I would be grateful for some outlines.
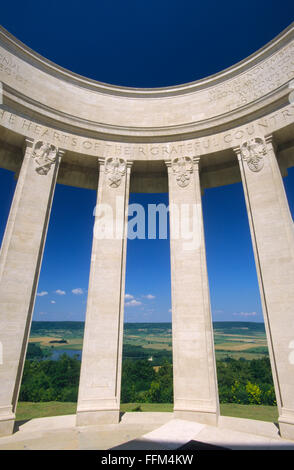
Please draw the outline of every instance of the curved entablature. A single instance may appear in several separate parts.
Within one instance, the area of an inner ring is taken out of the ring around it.
[[[277,155],[282,173],[286,175],[287,167],[294,165],[294,103],[290,97],[292,81],[294,77],[294,23],[267,45],[243,61],[215,75],[195,82],[173,87],[146,89],[127,88],[103,84],[80,76],[64,69],[43,58],[25,46],[3,29],[0,29],[0,79],[3,89],[3,102],[0,106],[0,166],[18,172],[22,158],[22,148],[26,139],[47,142],[64,151],[58,177],[59,183],[97,189],[97,158],[121,157],[134,162],[131,179],[131,190],[137,192],[156,192],[167,191],[167,176],[164,161],[179,157],[201,157],[201,176],[203,188],[241,181],[234,148],[251,138],[272,135],[277,146]]]
[[[288,104],[289,81],[294,78],[294,25],[292,24],[274,40],[251,56],[235,65],[219,73],[195,82],[177,86],[149,89],[128,88],[104,84],[85,78],[59,67],[28,48],[2,28],[0,32],[0,79],[3,85],[3,101],[5,109],[11,110],[40,124],[71,133],[87,137],[126,142],[164,142],[207,136],[245,124],[277,110]]]

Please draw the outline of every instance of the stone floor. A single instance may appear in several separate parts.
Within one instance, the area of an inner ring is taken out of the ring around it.
[[[161,450],[185,448],[189,449],[221,447],[231,449],[277,449],[294,450],[294,441],[287,441],[280,438],[278,428],[272,423],[236,418],[220,417],[218,428],[199,423],[173,419],[173,413],[151,413],[133,412],[123,414],[120,424],[80,427],[75,427],[75,415],[34,419],[18,425],[16,432],[11,436],[0,438],[0,450],[103,450],[107,449],[128,450],[138,449],[155,450]]]

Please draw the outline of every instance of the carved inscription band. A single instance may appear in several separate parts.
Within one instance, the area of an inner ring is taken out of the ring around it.
[[[240,147],[240,152],[244,161],[246,161],[249,169],[254,172],[258,172],[264,167],[264,157],[266,154],[266,145],[264,139],[260,137],[256,137],[244,142]],[[37,141],[34,145],[32,152],[32,156],[35,162],[35,169],[38,174],[43,175],[47,175],[50,170],[52,165],[56,162],[58,150],[53,144],[41,141]],[[172,160],[171,166],[178,185],[183,188],[188,186],[193,172],[193,162],[191,157],[186,156],[184,157],[177,157]],[[119,187],[122,179],[126,171],[126,162],[124,158],[118,157],[110,157],[105,160],[105,172],[107,175],[109,186],[113,188]]]
[[[264,138],[259,137],[255,137],[248,140],[242,143],[240,147],[240,152],[243,159],[247,164],[249,169],[254,172],[259,172],[263,168],[264,164],[264,157],[267,153],[267,149],[266,144]],[[177,157],[172,160],[171,164],[172,170],[175,176],[177,183],[180,187],[184,188],[188,186],[193,172],[193,161],[191,157],[186,156],[184,157]]]

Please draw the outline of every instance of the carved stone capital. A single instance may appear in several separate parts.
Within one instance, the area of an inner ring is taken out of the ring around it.
[[[199,172],[200,168],[200,156],[194,156],[193,159],[194,167],[197,172]]]
[[[125,175],[127,167],[127,163],[125,159],[120,157],[108,157],[105,159],[104,166],[104,170],[107,177],[107,180],[110,187],[114,188],[118,188],[120,185],[123,176]]]
[[[51,169],[52,165],[56,163],[58,154],[58,148],[51,144],[46,142],[40,141],[35,141],[32,150],[32,156],[34,160],[35,164],[35,171],[40,175],[47,175]]]
[[[24,153],[29,149],[33,149],[34,145],[34,139],[26,137],[24,142],[23,145],[23,149]]]
[[[98,161],[98,167],[99,169],[103,167],[105,163],[105,158],[103,157],[98,157],[97,163]]]
[[[267,153],[267,149],[265,139],[260,137],[254,137],[242,143],[240,147],[240,155],[243,160],[247,162],[247,165],[250,170],[254,172],[258,172],[261,171],[264,165],[264,157]]]
[[[277,149],[277,145],[273,135],[272,134],[268,134],[270,135],[265,136],[265,141],[269,149],[273,150],[276,155]]]
[[[175,157],[171,162],[171,167],[176,179],[178,185],[183,188],[188,186],[190,182],[191,176],[193,172],[193,161],[191,157],[185,156],[187,157]]]
[[[127,169],[131,169],[133,165],[134,162],[129,160],[128,161],[127,159],[126,164]]]

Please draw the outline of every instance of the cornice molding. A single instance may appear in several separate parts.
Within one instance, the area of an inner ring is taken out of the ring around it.
[[[0,43],[6,44],[10,51],[21,59],[42,70],[58,78],[69,82],[79,87],[89,89],[99,93],[121,96],[127,98],[154,98],[179,96],[183,94],[192,93],[216,85],[229,79],[233,78],[268,58],[294,38],[294,21],[275,38],[264,46],[246,58],[231,66],[217,73],[196,81],[190,82],[180,85],[157,88],[139,88],[125,87],[108,84],[101,82],[79,75],[64,68],[43,57],[39,54],[31,49],[16,38],[4,28],[0,26]]]

